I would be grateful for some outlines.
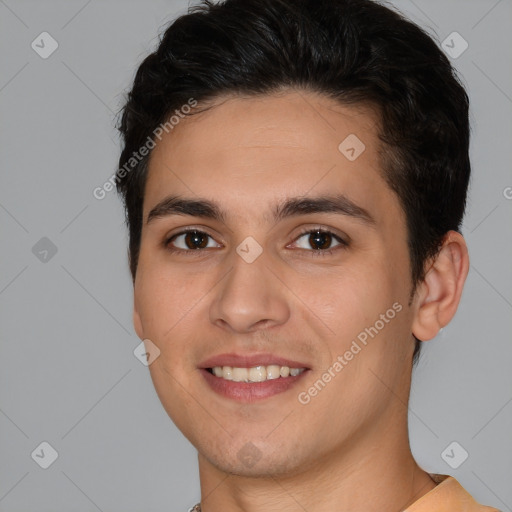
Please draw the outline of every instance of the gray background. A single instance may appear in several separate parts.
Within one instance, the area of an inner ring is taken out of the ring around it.
[[[187,1],[56,1],[0,0],[0,126],[1,154],[0,220],[3,235],[0,268],[0,511],[185,511],[200,498],[195,451],[167,417],[154,391],[147,369],[132,353],[139,343],[131,324],[132,291],[126,260],[126,236],[121,205],[113,191],[100,201],[91,193],[115,171],[120,146],[113,121],[139,62],[157,43],[159,33],[169,20],[187,10]],[[464,231],[471,254],[471,269],[458,315],[437,339],[425,345],[419,367],[415,370],[409,415],[412,451],[425,470],[454,475],[479,501],[512,511],[512,341],[512,228],[512,109],[512,4],[510,0],[404,1],[393,2],[408,16],[427,28],[440,43],[453,31],[459,32],[470,45],[454,62],[468,88],[472,103],[473,138],[471,151],[474,173]],[[48,59],[42,59],[30,46],[42,31],[48,31],[60,46]],[[58,459],[45,471],[30,456],[43,440],[58,450]],[[470,455],[457,469],[452,469],[440,455],[451,442],[457,441]],[[46,236],[58,250],[53,256],[47,241],[38,242]]]

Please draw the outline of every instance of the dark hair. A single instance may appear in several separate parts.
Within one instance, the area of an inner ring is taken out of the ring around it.
[[[270,94],[287,88],[313,91],[334,99],[343,104],[364,104],[375,107],[380,117],[381,160],[383,177],[398,197],[406,217],[413,287],[424,278],[427,262],[438,253],[444,234],[450,230],[460,231],[470,173],[469,144],[468,97],[448,59],[427,33],[392,9],[371,0],[225,0],[215,4],[206,0],[174,21],[166,30],[155,52],[146,57],[139,68],[123,109],[119,129],[124,140],[124,147],[119,162],[119,170],[124,169],[134,153],[153,137],[155,129],[191,99],[205,102],[220,96]],[[129,230],[129,254],[131,273],[135,278],[142,228],[142,211],[148,156],[136,161],[132,170],[116,175],[117,190],[123,196]],[[420,343],[417,339],[413,362],[418,360]]]

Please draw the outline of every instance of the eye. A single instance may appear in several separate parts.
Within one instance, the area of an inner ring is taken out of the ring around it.
[[[308,250],[313,255],[328,255],[338,248],[348,247],[348,243],[339,236],[332,232],[321,228],[317,228],[304,231],[293,243],[296,248]],[[218,248],[223,246],[217,243],[208,233],[197,229],[187,229],[171,236],[164,243],[166,248],[172,252],[191,252],[203,249]]]
[[[319,255],[330,254],[338,247],[342,248],[348,246],[348,243],[344,241],[341,237],[327,230],[318,228],[316,229],[308,230],[304,232],[295,240],[294,245],[301,249],[305,249],[310,251],[312,250]]]
[[[167,240],[165,244],[170,250],[179,250],[186,251],[210,248],[221,247],[221,245],[216,243],[211,236],[204,232],[194,229],[183,231],[174,235]]]

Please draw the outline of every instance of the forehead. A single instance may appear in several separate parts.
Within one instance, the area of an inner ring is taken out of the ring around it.
[[[398,201],[381,176],[377,115],[370,109],[362,106],[345,106],[323,96],[307,92],[290,92],[278,95],[243,97],[230,97],[215,100],[211,106],[181,120],[169,133],[165,133],[151,154],[144,201],[144,215],[168,194],[208,198],[223,204],[228,214],[231,209],[239,220],[244,217],[264,217],[270,206],[284,197],[341,193],[375,211],[393,208],[398,211]]]

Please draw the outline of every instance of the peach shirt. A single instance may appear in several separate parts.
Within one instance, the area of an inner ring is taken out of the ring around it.
[[[430,474],[434,481],[438,483],[436,487],[428,492],[407,508],[404,512],[500,512],[498,509],[482,505],[476,502],[468,492],[460,485],[456,479],[448,475],[436,474]]]

